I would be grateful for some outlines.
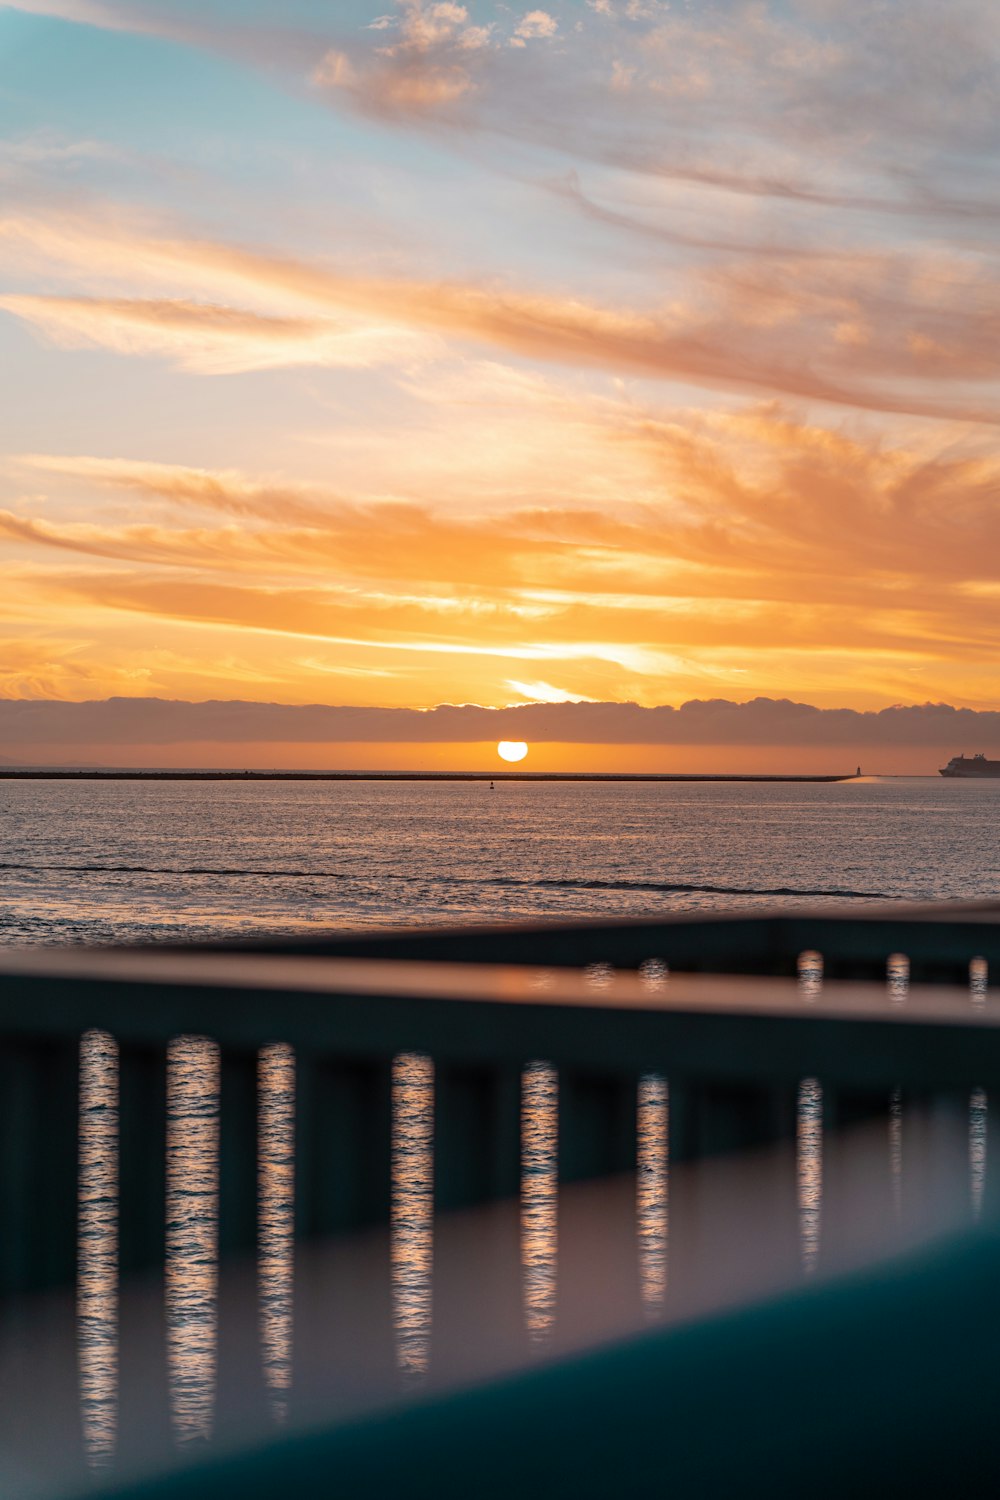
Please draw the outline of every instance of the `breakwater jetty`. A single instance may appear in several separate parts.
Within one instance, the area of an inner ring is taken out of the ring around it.
[[[82,769],[32,767],[28,768],[0,768],[0,780],[143,781],[185,781],[242,782],[246,781],[329,782],[581,782],[628,783],[657,782],[833,783],[858,779],[854,774],[798,775],[724,773],[717,774],[497,771],[368,771],[202,770]]]

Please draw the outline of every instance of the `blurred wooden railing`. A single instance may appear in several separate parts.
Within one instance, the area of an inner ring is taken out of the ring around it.
[[[558,1178],[565,1186],[636,1169],[638,1082],[652,1074],[668,1079],[670,1168],[742,1151],[776,1150],[765,1196],[725,1216],[693,1174],[670,1195],[671,1296],[682,1294],[713,1233],[766,1234],[767,1252],[793,1271],[800,1257],[796,1142],[802,1080],[817,1080],[823,1111],[824,1252],[851,1233],[855,1164],[837,1145],[848,1125],[897,1119],[907,1133],[902,1198],[892,1208],[887,1170],[883,1212],[934,1220],[945,1197],[968,1201],[970,1095],[1000,1095],[1000,1002],[988,986],[988,969],[1000,973],[1000,930],[995,911],[975,910],[643,922],[369,935],[224,949],[25,950],[0,957],[0,1299],[73,1284],[78,1267],[79,1043],[86,1032],[109,1032],[118,1047],[118,1257],[120,1274],[161,1271],[165,1260],[167,1046],[178,1036],[208,1037],[219,1048],[218,1241],[221,1256],[253,1255],[258,1241],[258,1060],[262,1047],[284,1042],[295,1057],[294,1216],[299,1242],[388,1225],[391,1211],[392,1069],[399,1054],[422,1053],[433,1062],[433,1194],[440,1212],[517,1199],[522,1184],[523,1070],[540,1058],[555,1068],[558,1091]],[[980,1201],[988,1214],[1000,1205],[1000,1148],[987,1139]],[[487,1255],[481,1276],[464,1276],[463,1296],[484,1305],[501,1294]],[[219,1307],[219,1358],[241,1335]],[[435,1316],[446,1315],[447,1291],[437,1270]],[[635,1236],[634,1196],[630,1224],[623,1210],[619,1245]],[[568,1224],[559,1253],[574,1253]]]
[[[72,1281],[76,1261],[77,1087],[80,1036],[95,1027],[110,1032],[120,1046],[120,1258],[123,1271],[160,1263],[164,1254],[165,1054],[171,1037],[195,1033],[217,1041],[221,1058],[221,1249],[251,1249],[256,1235],[257,1052],[266,1042],[288,1042],[296,1052],[296,1222],[299,1234],[330,1233],[384,1221],[389,1213],[390,1079],[393,1058],[402,1052],[425,1052],[435,1066],[435,1194],[440,1207],[454,1208],[518,1193],[520,1167],[521,1070],[540,1057],[559,1070],[559,1175],[568,1182],[631,1169],[635,1160],[635,1092],[640,1075],[660,1072],[671,1080],[671,1159],[760,1145],[795,1134],[795,1091],[804,1076],[821,1080],[830,1125],[872,1114],[875,1097],[899,1087],[925,1097],[1000,1085],[1000,1012],[984,987],[987,961],[1000,968],[1000,927],[986,920],[800,918],[647,924],[643,923],[351,938],[327,945],[336,952],[385,954],[381,957],[314,957],[312,941],[293,954],[70,949],[9,953],[0,960],[0,1199],[0,1290],[5,1294]],[[713,977],[677,973],[695,966],[700,938],[702,965],[738,971]],[[807,954],[798,979],[746,977],[746,970],[795,971]],[[828,978],[830,970],[864,975],[850,983]],[[573,946],[584,967],[561,967]],[[928,973],[951,982],[924,986]],[[460,962],[439,961],[455,948]]]
[[[757,914],[753,912],[563,922],[556,920],[455,927],[410,928],[229,941],[209,946],[218,951],[362,958],[389,958],[469,963],[505,963],[581,968],[595,963],[635,971],[645,962],[665,962],[672,972],[795,976],[803,952],[820,953],[826,978],[882,981],[891,955],[905,953],[912,982],[966,984],[970,959],[976,955],[1000,973],[1000,901],[884,907],[876,904]]]

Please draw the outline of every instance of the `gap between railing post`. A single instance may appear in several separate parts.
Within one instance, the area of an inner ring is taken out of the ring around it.
[[[121,1466],[155,1459],[172,1451],[166,1347],[165,1277],[167,1112],[167,1039],[159,1046],[141,1047],[121,1045],[119,1055],[119,1273],[121,1289],[119,1332],[119,1394],[118,1459]]]

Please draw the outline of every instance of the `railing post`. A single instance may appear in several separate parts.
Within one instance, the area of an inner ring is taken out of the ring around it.
[[[0,1297],[51,1288],[74,1286],[76,1277],[79,1126],[79,1045],[75,1038],[63,1044],[6,1045],[0,1053],[0,1187],[3,1193],[3,1212],[0,1233]]]
[[[520,1068],[437,1065],[434,1083],[434,1187],[436,1211],[454,1216],[436,1221],[433,1260],[433,1362],[436,1373],[455,1375],[493,1361],[504,1362],[516,1358],[527,1347],[522,1302],[519,1210],[522,1086]]]
[[[512,1067],[496,1068],[437,1064],[434,1077],[435,1099],[434,1172],[436,1210],[444,1212],[473,1207],[487,1202],[517,1197],[520,1186],[521,1109],[522,1098],[521,1069]]]
[[[64,1462],[83,1461],[75,1299],[78,1253],[79,1100],[79,1044],[75,1038],[62,1043],[39,1043],[5,1046],[0,1054],[0,1225],[0,1385],[8,1450],[29,1468],[42,1472],[56,1454]],[[46,1292],[45,1300],[33,1307],[30,1324],[15,1301],[20,1294]]]
[[[369,1062],[335,1061],[299,1055],[296,1066],[296,1172],[295,1201],[296,1233],[299,1238],[327,1236],[389,1223],[391,1207],[391,1061],[388,1057]]]
[[[604,1076],[573,1070],[560,1070],[558,1102],[559,1134],[559,1173],[561,1182],[568,1184],[635,1171],[637,1162],[637,1114],[638,1080],[636,1075]]]
[[[238,1052],[223,1048],[220,1058],[219,1256],[253,1256],[257,1247],[258,1153],[258,1108],[257,1085],[258,1056],[256,1051]]]
[[[296,1251],[292,1403],[297,1417],[326,1408],[334,1375],[349,1385],[352,1399],[359,1399],[365,1389],[383,1389],[395,1371],[389,1238],[391,1183],[392,1057],[369,1060],[332,1060],[301,1053],[295,1059],[295,1197]]]
[[[557,1282],[557,1341],[564,1345],[633,1328],[641,1321],[636,1180],[638,1148],[638,1074],[604,1075],[563,1068],[558,1077],[558,1128],[559,1198]]]
[[[165,1253],[166,1223],[166,1152],[167,1130],[166,1083],[166,1042],[162,1046],[141,1048],[124,1045],[120,1048],[119,1111],[119,1261],[121,1276],[162,1270]]]
[[[33,1127],[34,1105],[34,1077],[28,1048],[5,1043],[0,1052],[0,1193],[3,1205],[2,1224],[0,1228],[0,1300],[5,1302],[27,1288],[31,1260],[30,1227],[32,1208],[32,1154],[29,1148]]]
[[[236,1052],[225,1047],[220,1054],[218,1357],[216,1428],[222,1435],[231,1427],[235,1432],[261,1419],[266,1411],[257,1284],[259,1132],[258,1091],[258,1055],[255,1050]]]
[[[119,1460],[126,1468],[131,1462],[148,1461],[172,1450],[167,1368],[164,1275],[166,1233],[167,1059],[165,1040],[161,1046],[143,1048],[122,1044],[119,1054],[119,1188],[118,1247],[121,1296],[119,1331]]]
[[[688,1312],[726,1300],[744,1290],[779,1288],[797,1280],[802,1271],[796,1152],[798,1088],[791,1085],[720,1084],[670,1078],[670,1208],[668,1250],[668,1305]]]
[[[35,1158],[36,1122],[39,1111],[38,1088],[34,1051],[27,1046],[6,1043],[0,1051],[0,1190],[2,1194],[3,1214],[0,1229],[0,1297],[5,1301],[29,1289],[34,1271]]]
[[[34,1190],[42,1202],[33,1253],[36,1262],[31,1279],[35,1286],[52,1287],[75,1284],[78,1254],[79,1136],[79,1085],[80,1073],[79,1040],[75,1037],[64,1043],[47,1045],[38,1049],[38,1103],[40,1107],[38,1169]]]

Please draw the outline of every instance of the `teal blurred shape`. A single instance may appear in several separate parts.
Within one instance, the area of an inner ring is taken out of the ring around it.
[[[702,1323],[650,1334],[488,1385],[442,1396],[355,1423],[293,1438],[105,1494],[128,1500],[263,1500],[275,1497],[403,1497],[407,1500],[439,1500],[444,1497],[616,1500],[729,1496],[864,1497],[990,1495],[1000,1485],[996,1416],[1000,1394],[1000,1230],[991,1227],[944,1243],[935,1249]]]

